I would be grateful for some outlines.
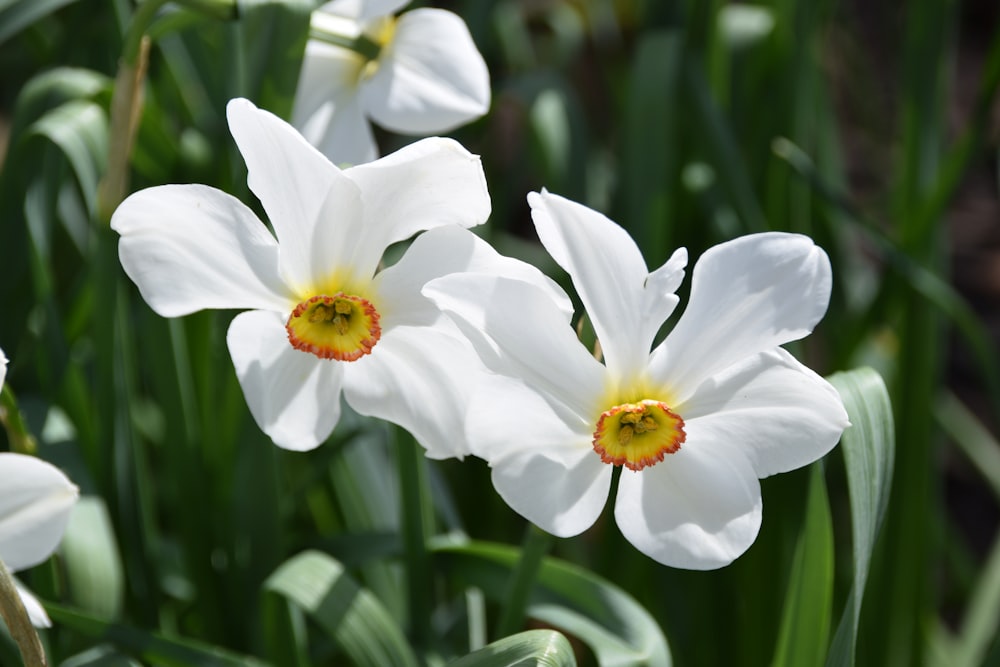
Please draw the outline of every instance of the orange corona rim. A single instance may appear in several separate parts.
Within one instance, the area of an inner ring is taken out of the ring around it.
[[[374,306],[368,300],[357,296],[338,293],[332,296],[324,295],[314,296],[298,304],[292,312],[286,324],[289,342],[295,348],[321,358],[342,361],[354,361],[371,352],[381,336],[380,317]]]
[[[684,421],[665,404],[658,401],[644,400],[637,403],[628,403],[615,406],[601,414],[593,438],[593,446],[603,462],[614,465],[622,465],[636,471],[663,461],[665,455],[678,451],[685,440]]]

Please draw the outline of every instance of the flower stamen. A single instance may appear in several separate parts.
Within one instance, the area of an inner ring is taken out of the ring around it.
[[[371,352],[381,335],[380,317],[374,306],[365,298],[341,293],[333,295],[316,295],[298,304],[292,312],[286,324],[289,342],[296,349],[313,354],[320,358],[344,361],[354,361]]]
[[[662,461],[665,455],[675,453],[685,440],[684,421],[664,403],[652,400],[644,400],[637,403],[618,404],[600,415],[593,438],[593,446],[603,462],[613,465],[623,465],[632,470],[637,471]]]

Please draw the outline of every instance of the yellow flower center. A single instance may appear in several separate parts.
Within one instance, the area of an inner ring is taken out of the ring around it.
[[[314,296],[298,304],[292,312],[286,324],[289,342],[296,349],[313,354],[320,358],[344,361],[354,361],[371,352],[381,336],[380,317],[374,306],[366,298],[337,292],[334,296],[322,295]]]
[[[652,400],[643,400],[637,403],[628,403],[617,405],[601,414],[593,438],[593,447],[605,463],[624,466],[635,471],[662,461],[665,455],[675,453],[685,440],[684,421],[664,403]]]

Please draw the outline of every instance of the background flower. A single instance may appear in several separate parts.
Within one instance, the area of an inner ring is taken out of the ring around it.
[[[490,104],[490,74],[462,19],[450,11],[423,7],[394,16],[408,1],[333,0],[313,12],[313,36],[307,44],[293,109],[293,123],[313,145],[338,164],[358,164],[376,159],[378,151],[367,119],[393,131],[408,134],[430,134],[446,132],[485,114]],[[324,40],[324,34],[355,40],[361,37],[374,52],[369,56]]]

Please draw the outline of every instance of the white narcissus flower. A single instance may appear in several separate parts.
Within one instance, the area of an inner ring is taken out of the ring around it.
[[[308,41],[293,106],[293,123],[311,143],[337,164],[360,164],[377,158],[377,149],[368,118],[389,130],[405,134],[434,134],[446,132],[486,114],[490,104],[489,72],[462,19],[450,11],[421,7],[394,17],[410,0],[333,0],[314,11],[311,20],[313,37]],[[330,43],[330,39],[363,40],[378,54],[370,58],[344,46]]]
[[[229,126],[248,167],[248,183],[269,217],[275,235],[241,202],[224,192],[202,185],[165,185],[131,194],[114,213],[110,226],[120,234],[119,255],[124,268],[151,308],[169,318],[208,308],[254,309],[235,316],[226,339],[244,395],[257,424],[281,447],[305,451],[328,438],[339,418],[341,393],[357,413],[389,420],[409,430],[433,457],[460,456],[465,452],[462,405],[482,365],[473,350],[448,319],[418,291],[427,280],[458,270],[488,270],[517,261],[503,258],[464,228],[484,223],[490,212],[490,201],[480,160],[451,139],[422,139],[378,161],[341,171],[306,142],[289,124],[239,98],[228,105]],[[397,263],[378,271],[386,247],[423,230]]]
[[[650,273],[636,244],[621,227],[589,208],[543,191],[528,196],[540,241],[572,278],[603,350],[603,365],[578,341],[566,313],[532,285],[512,277],[482,273],[455,274],[430,281],[423,290],[462,327],[495,375],[470,399],[467,427],[471,450],[489,462],[495,487],[508,504],[529,520],[557,536],[577,535],[593,524],[606,504],[614,466],[622,466],[614,517],[625,537],[638,549],[663,564],[690,569],[712,569],[729,564],[751,546],[760,528],[762,505],[758,479],[806,465],[828,453],[850,422],[835,388],[778,346],[806,336],[824,315],[832,286],[829,259],[807,236],[779,233],[753,234],[710,248],[693,270],[690,303],[664,340],[652,349],[656,335],[679,301],[674,292],[683,280],[686,252],[679,249],[662,267]]]

